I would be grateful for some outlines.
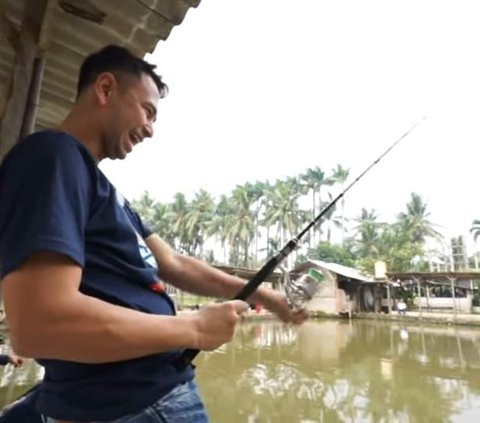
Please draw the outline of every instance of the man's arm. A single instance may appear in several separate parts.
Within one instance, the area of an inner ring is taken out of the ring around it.
[[[83,294],[79,291],[82,269],[67,257],[57,253],[41,252],[33,255],[16,270],[5,276],[2,282],[2,291],[13,350],[25,357],[60,359],[73,361],[95,363],[125,360],[178,348],[214,349],[231,339],[241,314],[246,310],[246,304],[240,301],[212,305],[196,313],[183,316],[161,316],[149,314],[117,306]]]
[[[177,253],[163,240],[155,233],[144,239],[157,261],[162,279],[183,290],[200,295],[211,296],[222,298],[232,298],[245,286],[246,280],[228,274],[215,268],[200,260]],[[260,303],[273,312],[282,320],[286,322],[301,323],[308,317],[305,311],[293,313],[288,308],[285,295],[269,288],[259,287],[247,301],[253,304]]]

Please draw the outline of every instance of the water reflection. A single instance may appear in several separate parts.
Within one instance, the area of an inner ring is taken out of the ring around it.
[[[196,360],[199,384],[213,423],[240,423],[383,422],[477,422],[480,409],[480,330],[436,326],[426,327],[367,321],[345,321],[327,320],[308,322],[299,328],[288,327],[273,322],[247,323],[240,328],[234,342],[215,352],[200,354]],[[0,406],[6,404],[33,385],[42,375],[41,368],[31,360],[22,368],[0,367]]]
[[[21,368],[15,368],[10,365],[4,366],[0,366],[0,409],[17,398],[35,384],[39,380],[43,377],[43,369],[32,360],[26,360],[24,364]],[[8,354],[10,351],[8,345],[0,345],[0,354]]]
[[[456,328],[403,326],[370,322],[317,321],[308,323],[299,328],[287,328],[275,323],[248,324],[242,327],[234,343],[228,345],[221,351],[201,355],[197,358],[198,380],[208,408],[214,422],[439,422],[473,422],[475,414],[480,410],[480,331]]]

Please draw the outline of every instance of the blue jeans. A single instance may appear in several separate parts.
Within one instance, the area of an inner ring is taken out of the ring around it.
[[[176,387],[170,392],[153,404],[139,412],[122,417],[117,419],[102,423],[208,423],[209,421],[205,408],[199,396],[195,382],[191,381]],[[48,418],[46,423],[55,423],[54,419]],[[101,422],[88,422],[91,423],[99,423]]]

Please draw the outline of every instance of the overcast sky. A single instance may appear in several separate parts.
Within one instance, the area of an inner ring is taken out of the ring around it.
[[[383,221],[392,221],[397,213],[403,210],[411,192],[418,192],[428,203],[432,220],[447,237],[468,233],[473,219],[480,218],[480,203],[477,192],[480,131],[480,2],[476,0],[295,0],[203,0],[198,8],[189,10],[184,21],[147,59],[157,64],[159,72],[170,87],[170,95],[160,103],[155,138],[146,141],[124,161],[103,163],[102,168],[116,186],[132,200],[146,190],[159,201],[169,201],[178,190],[190,195],[202,188],[215,194],[230,193],[236,184],[294,176],[316,165],[329,172],[336,164],[349,168],[353,179],[421,118],[429,116],[346,195],[346,216],[357,216],[361,207],[376,209]]]

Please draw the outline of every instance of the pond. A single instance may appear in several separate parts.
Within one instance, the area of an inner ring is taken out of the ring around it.
[[[241,326],[233,342],[212,353],[201,353],[196,359],[198,383],[213,423],[238,423],[383,422],[459,422],[466,423],[478,421],[480,413],[480,330],[458,327],[404,325],[398,322],[313,320],[298,328],[284,325],[270,321],[248,322]],[[0,406],[8,403],[42,376],[42,369],[29,360],[23,368],[14,370],[10,366],[0,369]]]

